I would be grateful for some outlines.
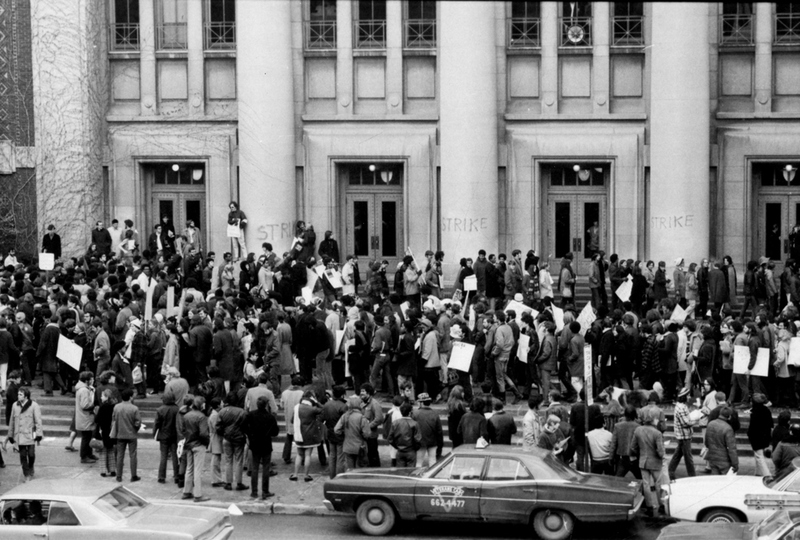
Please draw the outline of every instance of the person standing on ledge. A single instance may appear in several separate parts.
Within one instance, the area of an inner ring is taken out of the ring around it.
[[[321,260],[322,258],[327,257],[333,260],[338,265],[340,261],[340,257],[338,244],[336,240],[332,238],[332,231],[329,230],[324,232],[324,239],[320,244],[318,252]]]
[[[239,249],[239,256],[236,260],[241,259],[247,256],[247,251],[245,239],[245,229],[248,220],[244,212],[239,209],[239,204],[232,200],[229,205],[230,211],[228,215],[228,225],[237,225],[239,228],[239,236],[237,237]],[[236,251],[232,239],[232,252]]]

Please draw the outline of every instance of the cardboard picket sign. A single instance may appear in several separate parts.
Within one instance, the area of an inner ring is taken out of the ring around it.
[[[591,327],[592,323],[596,320],[596,316],[590,302],[588,301],[586,305],[578,316],[576,320],[580,323],[581,327],[581,335],[585,335],[585,334]]]
[[[528,355],[530,347],[530,336],[521,333],[518,341],[517,354],[517,358],[522,362],[528,364]]]
[[[49,271],[54,269],[55,261],[54,254],[50,253],[39,253],[39,269],[45,271]]]
[[[60,334],[59,338],[56,355],[58,359],[62,361],[77,371],[80,371],[81,360],[83,353],[83,349],[73,341]]]
[[[562,331],[565,325],[564,320],[564,311],[560,308],[552,304],[551,307],[553,314],[554,321],[556,325],[556,332]]]
[[[619,297],[622,302],[627,302],[630,298],[632,290],[632,281],[626,280],[616,289],[615,294]]]
[[[750,352],[749,347],[737,344],[734,348],[734,374],[746,374],[750,361]],[[759,348],[758,350],[756,362],[752,370],[750,371],[750,375],[768,377],[769,359],[769,349],[765,348]]]
[[[788,365],[800,366],[800,337],[793,337],[790,341],[789,356],[788,361]]]
[[[228,238],[239,238],[240,234],[239,220],[237,219],[234,224],[228,224],[226,230]]]
[[[679,305],[677,305],[674,310],[670,318],[670,320],[674,321],[681,324],[685,321],[688,314],[689,313]]]
[[[450,357],[447,368],[469,373],[472,360],[475,347],[476,346],[462,342],[453,342]]]
[[[464,278],[463,286],[465,291],[477,291],[477,277],[473,275],[472,276],[468,276]]]

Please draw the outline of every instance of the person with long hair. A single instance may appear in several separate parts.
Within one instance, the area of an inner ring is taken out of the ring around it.
[[[722,261],[722,265],[721,269],[724,276],[727,289],[726,302],[732,304],[736,301],[737,281],[737,275],[736,270],[733,264],[731,256],[725,255]]]
[[[464,388],[460,385],[455,385],[450,392],[447,403],[449,437],[452,442],[454,449],[464,443],[462,434],[458,433],[458,427],[460,422],[466,411],[466,405],[464,399]]]
[[[794,322],[787,320],[778,320],[778,341],[776,349],[776,360],[774,364],[777,381],[777,391],[776,406],[794,408],[796,404],[793,373],[789,369],[788,362],[791,339],[795,336],[796,330]]]

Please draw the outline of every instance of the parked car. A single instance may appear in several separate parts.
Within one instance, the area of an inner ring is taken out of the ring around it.
[[[519,446],[491,445],[483,449],[461,446],[426,469],[357,469],[326,481],[324,488],[325,505],[328,509],[345,512],[355,512],[358,525],[365,534],[384,535],[390,532],[398,519],[474,520],[487,522],[531,524],[539,537],[546,540],[564,540],[572,534],[576,521],[622,521],[632,519],[640,509],[643,499],[639,482],[613,477],[579,473],[564,465],[550,452],[538,449],[522,452]]]
[[[119,484],[71,479],[37,479],[10,489],[0,497],[0,538],[7,540],[42,538],[72,540],[113,539],[118,540],[146,538],[150,540],[226,540],[233,534],[233,526],[227,511],[199,506],[158,504],[151,503]]]
[[[793,540],[800,535],[800,511],[791,511],[783,509],[774,511],[761,522],[753,523],[705,523],[701,524],[691,523],[680,523],[669,525],[662,530],[656,540]]]
[[[789,504],[800,505],[800,468],[795,468],[792,472],[779,479],[768,477],[741,475],[699,476],[678,479],[667,486],[666,507],[669,515],[682,520],[704,522],[758,522],[770,515],[777,508]]]

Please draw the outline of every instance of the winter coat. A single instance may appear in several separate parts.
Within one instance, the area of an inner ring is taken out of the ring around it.
[[[94,430],[96,424],[94,411],[95,401],[95,389],[82,381],[79,381],[75,388],[75,407],[76,411],[75,416],[75,428],[78,432]]]
[[[728,301],[728,294],[727,281],[725,275],[720,269],[713,267],[709,270],[708,277],[708,288],[709,300],[715,304],[721,304]]]
[[[130,402],[124,401],[115,405],[112,415],[112,420],[111,437],[117,439],[129,440],[137,438],[137,434],[141,425],[141,415],[138,407]]]
[[[307,447],[316,446],[322,443],[322,425],[319,417],[322,413],[321,407],[312,404],[307,401],[303,400],[295,406],[296,417],[299,421],[299,426],[296,421],[294,428],[294,442],[299,446]]]
[[[267,410],[256,410],[247,412],[245,420],[245,430],[250,448],[253,453],[259,455],[264,455],[273,451],[272,438],[277,436],[279,432],[278,424],[276,418]]]
[[[706,460],[711,464],[720,468],[731,467],[738,469],[738,457],[735,436],[733,428],[724,419],[718,418],[709,422],[704,437],[704,444],[708,449]]]
[[[41,412],[38,403],[28,399],[23,407],[18,401],[14,404],[8,429],[8,433],[18,445],[23,446],[35,445],[36,439],[43,437]]]
[[[370,435],[370,430],[369,423],[360,410],[356,409],[351,409],[344,413],[335,426],[334,431],[338,437],[342,437],[343,441],[343,452],[346,454],[359,454],[362,446],[366,444],[366,440]]]
[[[245,413],[243,409],[235,406],[225,405],[219,412],[219,416],[217,430],[221,432],[224,440],[236,446],[244,446],[246,437],[244,430]]]
[[[754,403],[752,407],[750,421],[747,433],[751,446],[754,451],[765,449],[771,445],[771,434],[773,426],[773,420],[771,412],[764,404]]]
[[[43,372],[53,373],[58,372],[59,362],[56,356],[60,334],[59,326],[54,323],[49,323],[42,332],[36,356]]]

